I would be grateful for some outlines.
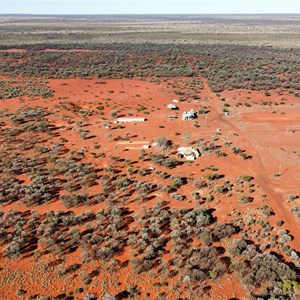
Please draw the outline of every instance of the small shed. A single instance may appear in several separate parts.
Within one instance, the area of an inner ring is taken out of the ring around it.
[[[180,147],[177,149],[178,153],[178,157],[181,158],[185,157],[187,161],[192,161],[199,157],[201,155],[200,151],[196,148],[190,147]]]
[[[145,118],[137,117],[127,117],[129,118],[124,117],[122,118],[116,118],[118,119],[113,122],[116,123],[132,123],[141,122],[145,122],[146,120]]]
[[[167,105],[168,109],[172,110],[176,110],[179,108],[175,105],[173,104],[169,104]]]
[[[191,110],[187,112],[183,112],[182,116],[182,120],[193,120],[197,118],[197,115],[193,110],[192,108]]]

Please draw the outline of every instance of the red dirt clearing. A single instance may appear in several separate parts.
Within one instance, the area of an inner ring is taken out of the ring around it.
[[[206,207],[214,210],[214,215],[220,222],[230,222],[238,211],[244,221],[254,218],[266,218],[261,211],[262,205],[269,205],[275,212],[269,220],[275,234],[280,228],[275,223],[280,219],[285,221],[284,226],[294,238],[288,245],[300,252],[299,224],[291,210],[291,204],[287,202],[289,193],[299,193],[299,145],[300,125],[296,125],[300,115],[300,104],[293,103],[293,107],[282,105],[279,112],[272,113],[274,106],[234,108],[234,92],[225,92],[219,96],[212,92],[206,80],[201,78],[205,89],[196,92],[200,100],[188,99],[177,103],[179,110],[171,111],[166,108],[177,97],[168,82],[151,82],[134,79],[58,79],[48,80],[49,87],[55,91],[51,99],[9,99],[1,101],[0,108],[12,111],[27,107],[43,107],[53,113],[46,118],[57,127],[44,145],[62,144],[69,152],[74,149],[83,151],[85,162],[90,162],[102,171],[114,165],[119,167],[120,174],[130,178],[137,178],[142,182],[148,181],[156,185],[169,186],[172,176],[186,177],[187,182],[175,192],[187,196],[184,202],[177,201],[162,188],[157,188],[146,201],[139,200],[136,190],[126,201],[126,207],[133,213],[140,212],[142,206],[150,208],[159,200],[167,200],[171,208],[184,208]],[[78,272],[64,278],[63,284],[58,278],[46,280],[58,272],[53,262],[57,259],[50,255],[45,259],[47,266],[46,276],[35,281],[32,275],[40,275],[45,265],[37,259],[29,257],[11,262],[4,258],[1,264],[0,278],[3,283],[1,295],[14,300],[17,284],[22,284],[30,292],[25,296],[33,295],[43,280],[44,290],[37,290],[54,296],[58,290],[62,293],[81,286]],[[134,284],[141,283],[142,293],[151,292],[148,299],[157,299],[159,293],[167,290],[165,300],[187,295],[188,285],[181,283],[182,291],[176,291],[175,286],[176,276],[170,280],[168,288],[152,286],[164,278],[156,278],[154,270],[145,275],[134,275],[129,268],[120,268],[117,275],[107,270],[105,265],[91,263],[84,265],[84,269],[90,272],[97,266],[103,272],[91,286],[85,285],[85,292],[94,292],[100,294],[111,292],[115,294]],[[160,154],[177,158],[176,146],[186,146],[195,145],[201,138],[206,142],[212,142],[224,152],[224,157],[219,157],[213,153],[203,155],[194,162],[186,162],[182,159],[180,165],[171,170],[155,164],[150,160],[140,160],[141,149],[140,144],[149,144],[151,148],[145,149],[145,153]],[[247,298],[248,294],[234,275],[228,274],[223,276],[210,286],[211,291],[207,299]],[[210,174],[215,170],[225,178],[216,180],[217,184],[227,180],[235,184],[231,196],[219,195],[216,191],[214,200],[201,203],[192,197],[191,193],[196,191],[203,197],[208,196],[217,186],[195,187],[198,180]],[[106,207],[107,203],[66,208],[59,198],[49,203],[29,208],[19,203],[6,204],[1,208],[4,213],[12,209],[23,211],[34,209],[41,214],[51,210],[72,211],[76,213],[89,210],[96,212]],[[208,108],[209,114],[198,114],[198,119],[193,121],[181,121],[182,112],[192,110],[197,111],[204,106]],[[172,149],[163,150],[153,144],[159,136],[172,140]],[[135,123],[114,123],[117,117],[145,117],[147,122]],[[81,253],[78,249],[76,253],[66,255],[65,265],[77,264],[81,259]],[[226,144],[237,146],[253,157],[247,160],[233,153]],[[239,186],[238,178],[246,174],[254,177],[251,190],[246,186]],[[102,179],[97,179],[97,185],[85,188],[85,192],[92,194],[100,192]],[[131,256],[128,246],[116,259],[125,264]],[[241,204],[238,200],[240,194],[252,195],[254,200],[247,205]],[[144,167],[146,175],[129,172],[130,162],[137,171]],[[229,115],[223,115],[223,96],[229,105]],[[156,172],[166,172],[170,173],[168,178],[158,177]],[[250,236],[256,244],[261,245],[265,242],[261,237],[257,240]],[[30,182],[29,176],[21,175],[18,179]],[[171,255],[168,248],[162,259]],[[249,229],[256,231],[255,225],[249,224]],[[10,277],[12,273],[17,280],[13,283]],[[115,157],[123,158],[115,164]],[[219,244],[226,248],[227,241]],[[125,149],[129,145],[138,149]],[[170,120],[169,115],[175,116],[175,120]],[[188,78],[176,79],[185,82]],[[208,288],[205,281],[202,289]],[[196,248],[200,241],[194,241]],[[280,173],[278,177],[274,177],[274,173]],[[258,94],[253,94],[253,102],[255,98]],[[24,283],[24,278],[30,279]]]

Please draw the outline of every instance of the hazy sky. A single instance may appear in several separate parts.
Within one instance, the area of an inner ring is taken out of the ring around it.
[[[241,13],[300,13],[300,0],[185,0],[163,0],[159,1],[141,0],[137,1],[125,0],[61,0],[36,0],[32,1],[24,0],[0,0],[0,14],[14,13],[35,14],[186,14],[190,14]]]

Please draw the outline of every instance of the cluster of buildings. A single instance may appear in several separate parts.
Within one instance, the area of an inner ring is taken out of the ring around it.
[[[193,147],[187,146],[189,147],[180,147],[177,149],[179,158],[184,158],[189,161],[193,161],[201,155],[199,149]],[[144,122],[148,119],[141,117],[121,117],[123,118],[118,118],[113,122],[116,123],[135,123]],[[197,118],[197,113],[192,109],[189,111],[184,111],[182,114],[182,120],[184,121],[193,120]],[[180,109],[174,104],[172,103],[167,105],[168,110],[176,110]],[[144,145],[143,148],[146,149],[148,148],[148,145]],[[177,103],[179,101],[177,100],[173,100],[173,102]]]
[[[177,149],[179,158],[184,158],[189,161],[193,161],[200,156],[201,156],[199,149],[193,147],[187,146],[189,147],[180,147]],[[182,114],[182,120],[184,121],[193,120],[197,118],[197,116],[196,112],[192,109],[189,111],[184,111]],[[174,104],[172,103],[167,105],[167,108],[171,110],[176,110],[180,109]],[[177,100],[173,100],[173,102],[177,103],[179,101]]]
[[[113,122],[116,123],[130,123],[145,122],[146,120],[146,118],[140,117],[121,117],[123,118],[118,118]],[[193,120],[197,118],[197,113],[192,109],[189,111],[184,111],[182,114],[182,120],[186,121],[187,120]],[[179,109],[175,104],[171,103],[172,104],[168,104],[167,107],[170,110],[177,110]],[[176,101],[178,100],[174,100],[172,101]]]
[[[190,109],[192,110],[186,112],[185,110],[182,114],[182,120],[186,121],[187,120],[193,120],[197,118],[197,116],[196,111],[195,113],[193,109]],[[177,110],[179,109],[175,104],[171,103],[172,104],[168,104],[167,107],[170,110]],[[178,100],[174,100],[172,101],[176,101]]]

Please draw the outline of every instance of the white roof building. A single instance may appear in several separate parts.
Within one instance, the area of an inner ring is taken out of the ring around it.
[[[114,123],[126,123],[131,122],[133,123],[138,122],[145,122],[146,120],[146,118],[138,117],[131,117],[133,118],[129,117],[127,118],[125,117],[121,118],[117,118],[115,122],[114,120]]]
[[[179,108],[175,105],[173,104],[169,104],[167,105],[168,109],[175,110]]]
[[[182,120],[192,120],[198,117],[197,116],[197,115],[193,110],[192,108],[191,110],[187,112],[183,112],[182,116]]]
[[[192,161],[199,157],[201,155],[199,150],[195,148],[191,147],[180,147],[176,150],[178,151],[178,156],[182,158],[183,157],[187,158],[185,159],[191,161]]]

